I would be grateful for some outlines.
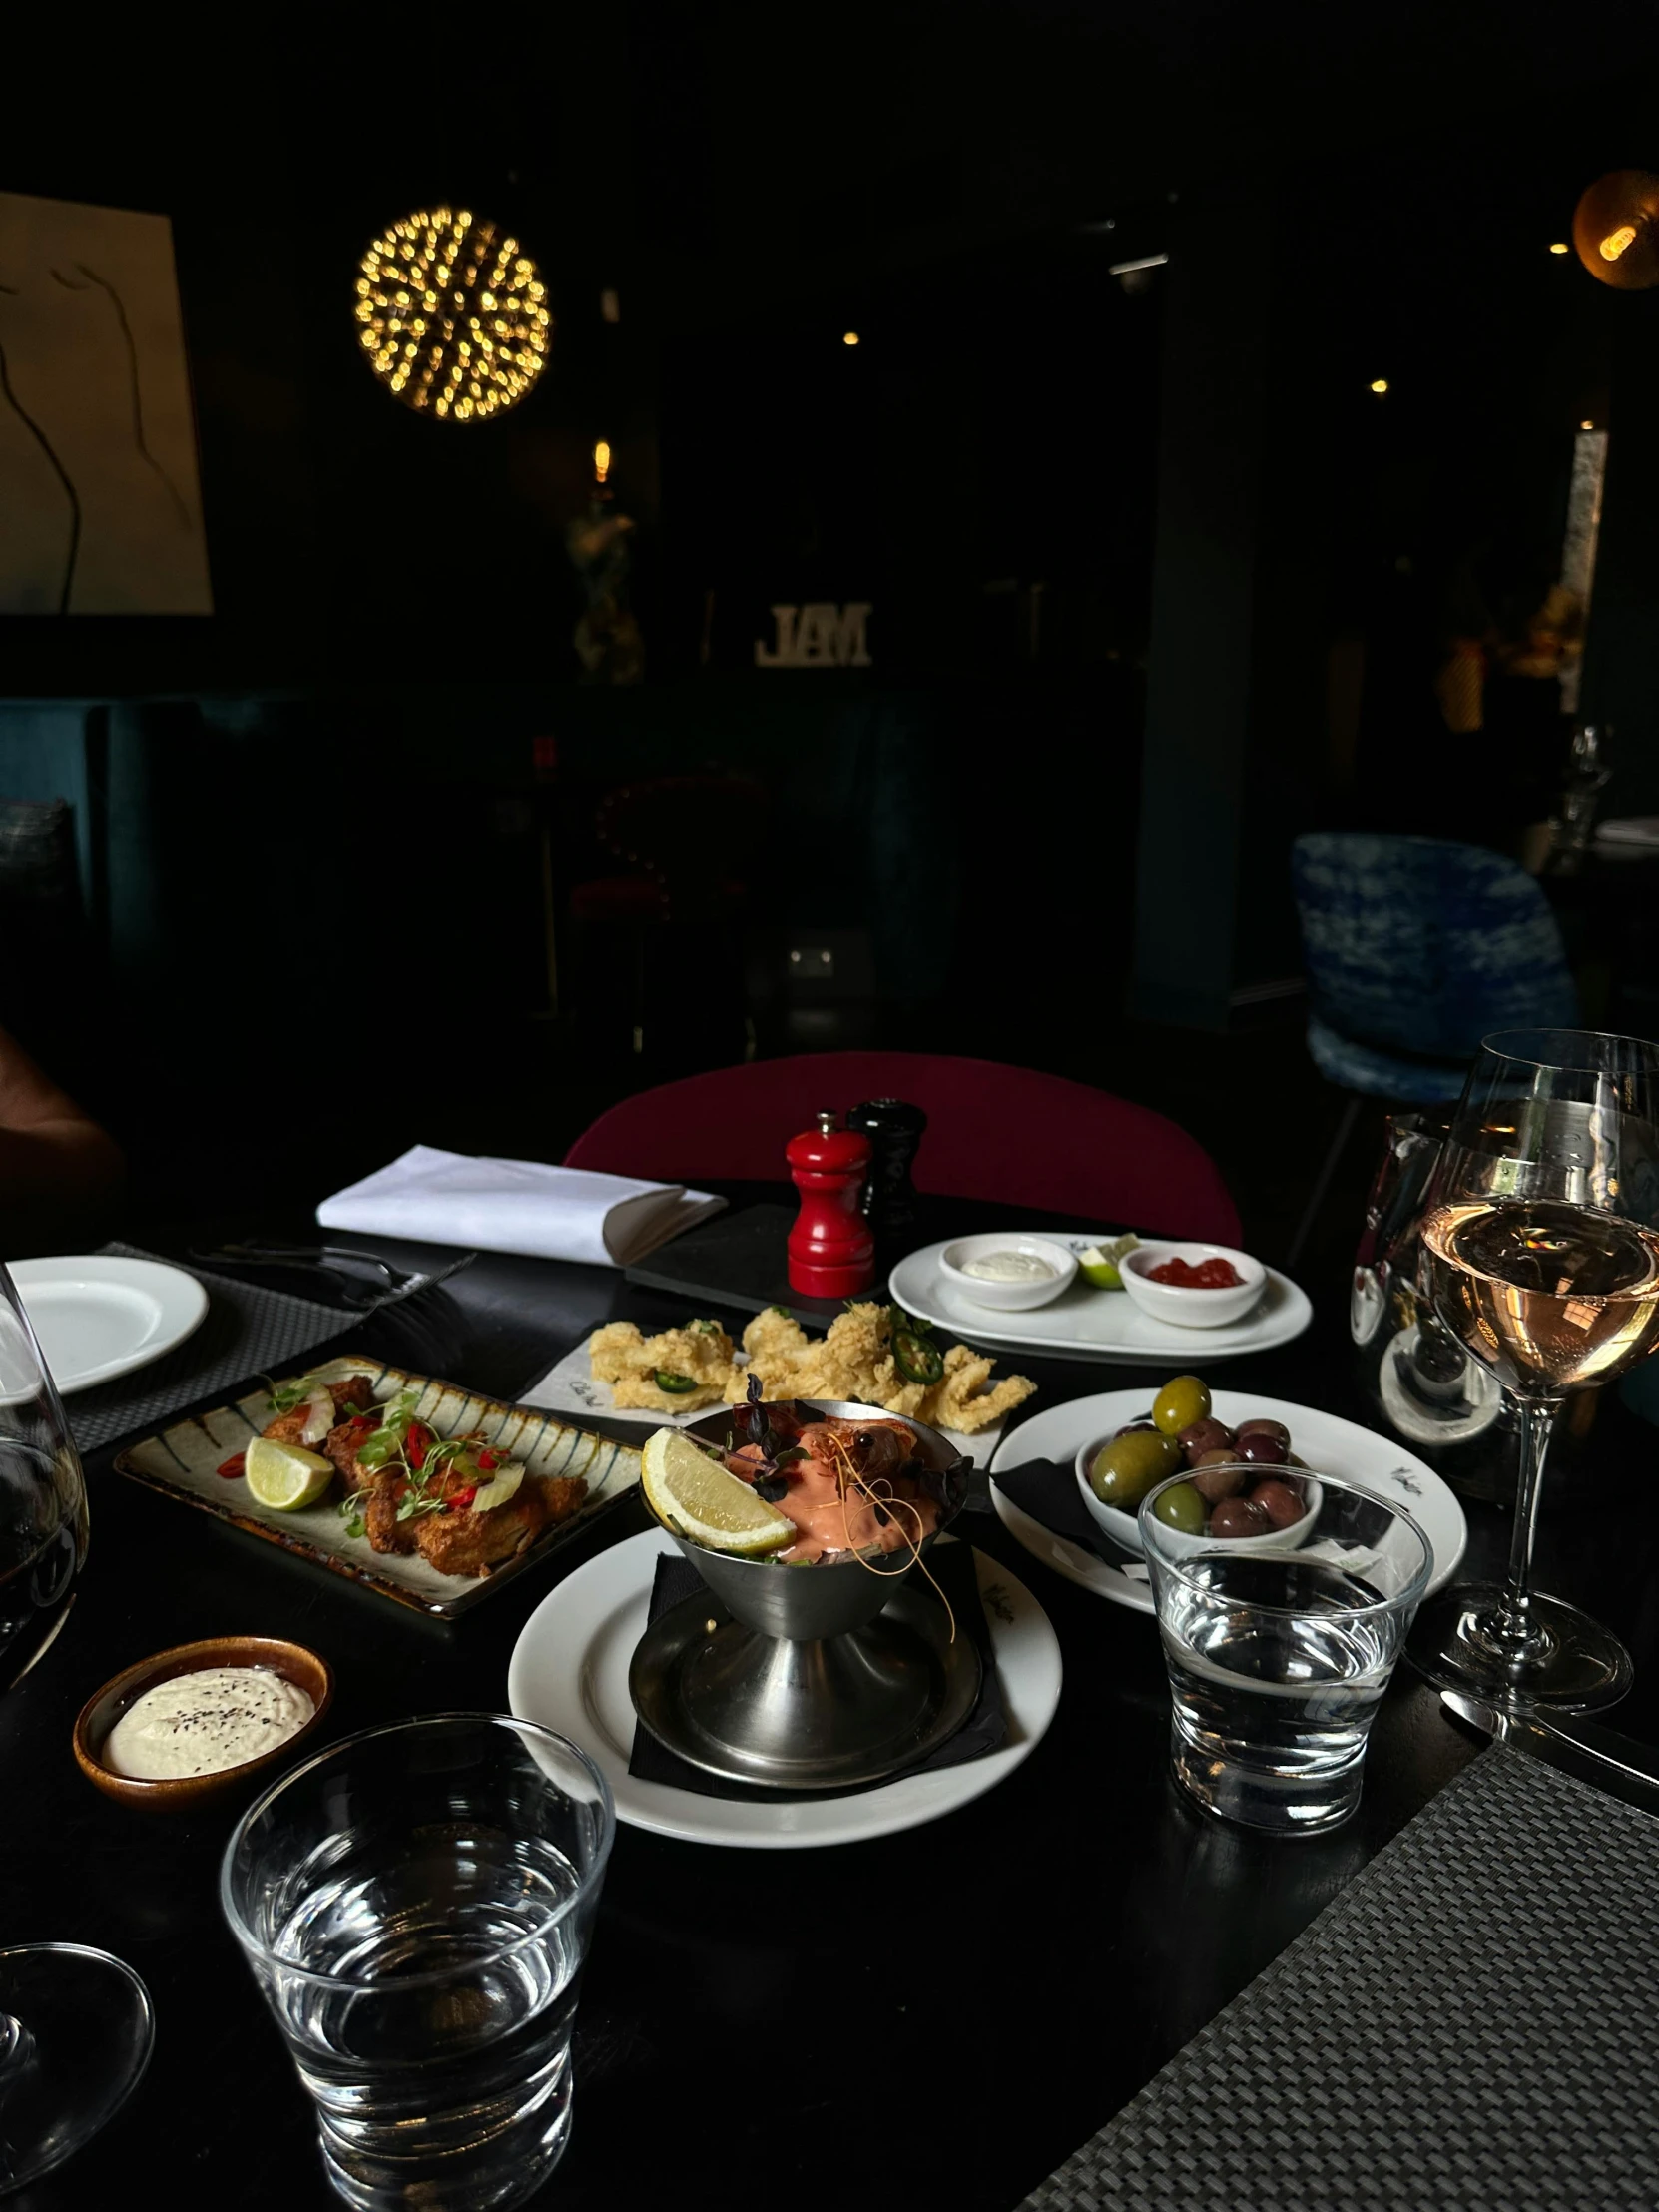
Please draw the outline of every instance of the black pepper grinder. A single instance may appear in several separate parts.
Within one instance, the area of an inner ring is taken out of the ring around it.
[[[911,1177],[911,1167],[928,1119],[921,1107],[895,1098],[867,1100],[852,1108],[845,1117],[846,1128],[869,1137],[872,1155],[861,1198],[862,1209],[879,1251],[893,1257],[914,1233],[917,1195]]]

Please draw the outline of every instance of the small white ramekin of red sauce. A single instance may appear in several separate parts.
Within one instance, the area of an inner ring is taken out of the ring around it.
[[[1241,1320],[1260,1302],[1268,1276],[1263,1264],[1244,1252],[1204,1242],[1151,1240],[1131,1248],[1119,1262],[1124,1288],[1135,1305],[1151,1317],[1179,1327],[1199,1329],[1223,1326]]]

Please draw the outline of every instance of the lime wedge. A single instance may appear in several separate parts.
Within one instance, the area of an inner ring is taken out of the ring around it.
[[[253,1440],[246,1451],[245,1474],[251,1492],[258,1501],[272,1510],[293,1511],[315,1502],[327,1488],[335,1472],[330,1460],[308,1450],[261,1436]]]
[[[702,1451],[682,1430],[664,1428],[655,1432],[645,1443],[642,1456],[642,1485],[647,1504],[666,1526],[712,1549],[745,1556],[762,1555],[781,1549],[796,1537],[794,1522],[756,1494],[749,1484]]]
[[[1117,1291],[1123,1288],[1119,1263],[1125,1253],[1140,1242],[1134,1234],[1127,1234],[1102,1245],[1086,1247],[1078,1253],[1079,1272],[1085,1281],[1095,1288]]]

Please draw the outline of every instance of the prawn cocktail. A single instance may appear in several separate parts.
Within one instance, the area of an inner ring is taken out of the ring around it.
[[[785,1566],[870,1560],[873,1554],[905,1553],[917,1558],[924,1544],[959,1507],[966,1487],[966,1470],[960,1463],[947,1471],[930,1466],[919,1454],[914,1430],[903,1420],[833,1415],[804,1401],[763,1402],[756,1382],[752,1399],[738,1410],[723,1458],[724,1465],[796,1525],[795,1540],[775,1555]]]

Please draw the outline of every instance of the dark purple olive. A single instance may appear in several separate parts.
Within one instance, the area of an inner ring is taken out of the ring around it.
[[[1154,1423],[1148,1418],[1143,1418],[1121,1426],[1108,1441],[1129,1433],[1144,1431],[1156,1432]]]
[[[1192,1474],[1192,1485],[1207,1500],[1213,1504],[1242,1492],[1251,1477],[1250,1469],[1238,1464],[1231,1452],[1217,1452],[1202,1458]]]
[[[1290,1431],[1285,1424],[1275,1419],[1263,1417],[1254,1417],[1239,1424],[1235,1435],[1240,1442],[1248,1434],[1267,1434],[1277,1437],[1288,1451],[1290,1440]]]
[[[1286,1529],[1303,1518],[1307,1508],[1294,1487],[1280,1480],[1270,1478],[1262,1482],[1251,1492],[1248,1502],[1262,1511],[1275,1529]]]
[[[1219,1538],[1233,1538],[1257,1536],[1268,1532],[1271,1526],[1268,1516],[1249,1499],[1240,1497],[1228,1497],[1215,1506],[1210,1519],[1210,1535]]]
[[[1233,1438],[1230,1430],[1222,1423],[1211,1416],[1196,1422],[1179,1432],[1177,1440],[1186,1456],[1189,1466],[1197,1464],[1202,1454],[1218,1449],[1231,1449]]]
[[[1252,1431],[1240,1435],[1234,1449],[1237,1457],[1254,1465],[1284,1466],[1288,1455],[1288,1446],[1282,1435],[1276,1435],[1261,1431]]]

